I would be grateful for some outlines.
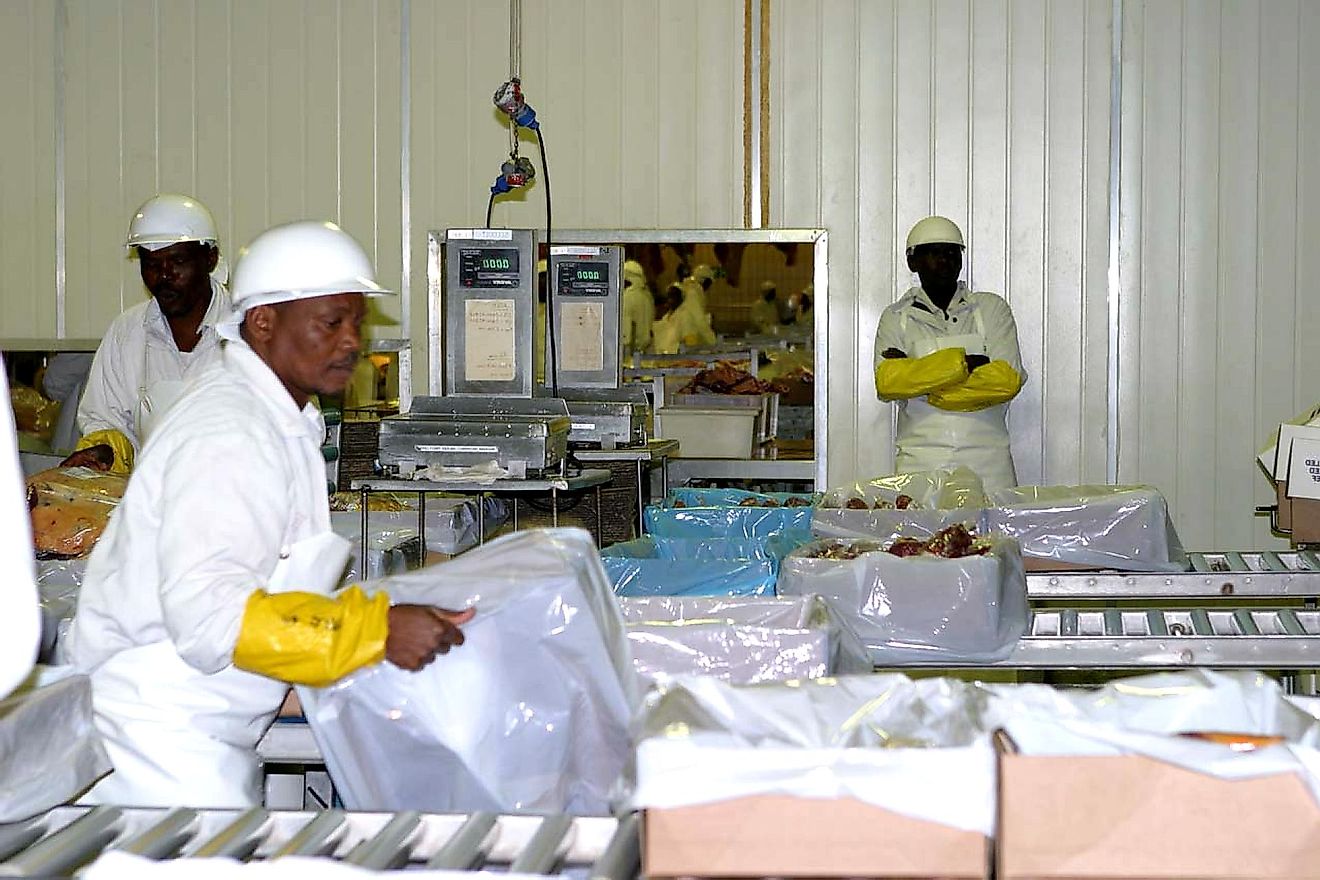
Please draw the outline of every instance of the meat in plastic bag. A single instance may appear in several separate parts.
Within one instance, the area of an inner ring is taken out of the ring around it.
[[[27,497],[33,533],[34,549],[39,558],[74,558],[88,555],[108,524],[110,515],[122,497],[127,485],[126,477],[78,467],[48,469],[27,478]]]

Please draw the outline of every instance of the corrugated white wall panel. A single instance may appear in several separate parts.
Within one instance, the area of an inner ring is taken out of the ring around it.
[[[873,336],[881,312],[911,284],[901,242],[912,223],[931,212],[955,217],[969,238],[968,276],[974,287],[1003,293],[1014,307],[1029,384],[1010,410],[1015,458],[1024,483],[1102,481],[1105,473],[1106,337],[1110,7],[1104,0],[977,0],[902,0],[888,5],[852,0],[776,3],[773,14],[772,222],[780,226],[823,226],[830,231],[829,481],[835,483],[889,471],[892,463],[892,412],[875,398],[872,377]]]
[[[6,121],[0,164],[0,295],[3,299],[0,335],[12,337],[52,337],[56,331],[54,171],[55,44],[56,12],[52,4],[38,0],[15,0],[5,5],[0,35],[0,118]]]
[[[1166,491],[1185,542],[1200,547],[1267,546],[1270,536],[1252,508],[1273,496],[1252,461],[1273,425],[1320,399],[1307,369],[1316,365],[1305,329],[1315,327],[1317,309],[1302,290],[1316,258],[1305,245],[1317,231],[1316,189],[1307,168],[1305,146],[1320,136],[1320,113],[1309,87],[1320,81],[1320,63],[1302,48],[1320,34],[1320,20],[1307,3],[1217,2],[1125,3],[1123,128],[1121,413],[1120,478],[1153,483]]]
[[[521,69],[525,97],[544,126],[555,228],[679,228],[740,226],[742,213],[742,2],[732,0],[524,0]],[[426,230],[483,224],[490,186],[508,152],[507,126],[489,98],[509,75],[508,4],[470,0],[413,0],[411,11],[411,188],[414,339],[424,341]],[[543,183],[496,201],[493,225],[543,228],[545,218]],[[414,388],[426,388],[425,345],[414,345]],[[540,165],[536,142],[524,134],[519,150]]]
[[[128,259],[121,244],[132,209],[160,190],[195,194],[214,212],[225,252],[232,260],[241,246],[270,224],[308,217],[337,220],[367,247],[384,282],[397,289],[400,279],[400,4],[355,0],[223,0],[66,0],[68,31],[65,47],[68,246],[67,336],[98,336],[119,312],[145,297],[135,261]],[[381,300],[376,336],[398,336],[396,301]]]

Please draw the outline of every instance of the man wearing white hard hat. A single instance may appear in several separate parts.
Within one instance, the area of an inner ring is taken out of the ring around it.
[[[1015,322],[1008,304],[994,293],[969,291],[960,279],[965,241],[958,226],[946,218],[932,215],[914,224],[907,238],[907,263],[921,281],[882,313],[875,339],[875,382],[880,399],[898,404],[895,471],[902,474],[961,464],[972,468],[991,491],[1017,484],[1006,423],[1007,404],[1018,394],[1026,378],[1022,368]]]
[[[230,301],[224,285],[228,271],[219,253],[216,226],[207,208],[191,196],[169,193],[157,195],[142,205],[132,218],[125,247],[139,260],[142,280],[152,298],[126,310],[111,325],[95,355],[76,416],[81,437],[66,464],[81,464],[126,473],[157,421],[181,393],[188,380],[200,374],[217,359],[220,345],[215,325],[229,311]]]
[[[88,801],[142,806],[242,807],[259,802],[259,765],[254,748],[292,684],[327,685],[355,669],[384,659],[415,670],[464,640],[458,627],[472,616],[418,606],[389,606],[383,593],[370,599],[355,586],[331,598],[348,558],[348,543],[331,532],[321,445],[326,427],[311,397],[342,392],[358,360],[366,297],[384,294],[366,254],[355,240],[332,223],[306,221],[274,227],[256,238],[240,257],[234,277],[234,309],[216,328],[226,341],[218,363],[191,384],[162,420],[143,450],[123,500],[90,558],[70,636],[70,655],[77,670],[91,675],[97,725],[116,769],[90,792]]]
[[[625,356],[634,352],[648,352],[652,343],[652,326],[655,320],[654,295],[649,286],[643,267],[636,260],[627,260],[623,267],[624,287],[621,300],[621,353]]]

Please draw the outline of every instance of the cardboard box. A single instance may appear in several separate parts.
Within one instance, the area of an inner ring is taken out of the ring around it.
[[[1000,754],[997,877],[1006,880],[1057,878],[1283,878],[1315,877],[1320,870],[1320,809],[1301,778],[1288,774],[1241,780],[1224,780],[1139,756],[1039,757]]]
[[[988,878],[989,842],[981,835],[903,816],[854,799],[822,800],[776,795],[760,795],[705,805],[646,811],[643,827],[643,873],[650,878],[691,877],[803,877]]]
[[[1029,573],[1072,572],[1083,571],[1099,571],[1104,570],[1097,566],[1065,562],[1043,557],[1034,557],[1023,554],[1024,572]]]

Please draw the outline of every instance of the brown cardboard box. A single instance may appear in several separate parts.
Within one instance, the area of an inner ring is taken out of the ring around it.
[[[1287,488],[1288,484],[1286,480],[1276,481],[1276,493],[1278,509],[1277,524],[1280,532],[1290,532],[1292,528],[1292,500],[1287,495]]]
[[[1139,756],[1040,757],[1000,754],[997,876],[1002,880],[1104,878],[1300,878],[1320,875],[1320,809],[1300,777],[1289,774],[1242,780],[1223,780]]]
[[[689,877],[915,877],[986,878],[989,867],[988,841],[981,835],[903,816],[854,799],[823,800],[774,795],[759,795],[699,806],[647,810],[643,827],[643,873],[650,878]]]

